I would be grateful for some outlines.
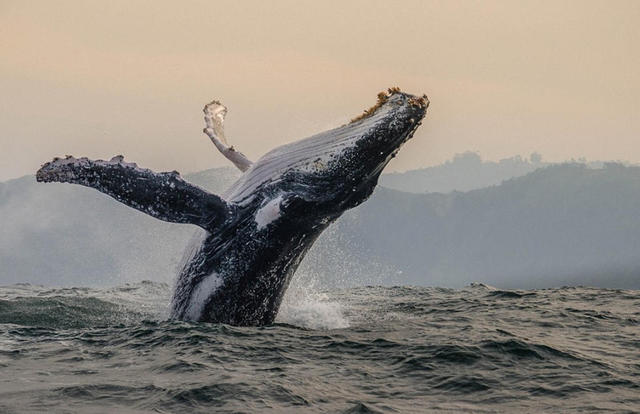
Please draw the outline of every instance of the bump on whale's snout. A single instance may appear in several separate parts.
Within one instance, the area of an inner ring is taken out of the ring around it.
[[[391,88],[386,92],[379,93],[377,103],[351,122],[355,126],[363,125],[368,130],[362,136],[359,142],[360,150],[377,161],[388,162],[387,155],[396,153],[399,147],[410,138],[421,123],[429,105],[429,101],[426,95],[416,96],[402,92],[397,88]],[[383,155],[382,159],[378,159],[377,155]]]
[[[397,153],[402,145],[411,138],[416,130],[421,124],[429,105],[429,101],[426,95],[416,96],[402,92],[397,88],[391,88],[386,92],[381,92],[375,105],[353,120],[345,128],[350,128],[355,141],[351,151],[343,151],[338,170],[343,184],[341,190],[343,194],[341,208],[351,208],[365,201],[371,194],[377,184],[378,178],[384,168]]]
[[[370,122],[367,133],[363,134],[359,142],[359,147],[365,168],[373,169],[372,173],[379,173],[396,154],[402,144],[412,137],[416,129],[420,126],[430,102],[426,95],[416,96],[401,92],[399,88],[390,88],[387,93],[378,93],[378,102],[361,116],[352,122],[361,122],[366,125]]]
[[[419,97],[410,94],[404,93],[397,87],[392,87],[385,91],[378,93],[377,97],[378,99],[375,105],[365,111],[360,115],[352,119],[350,123],[353,123],[370,117],[380,110],[385,104],[390,102],[394,105],[399,106],[406,104],[416,111],[415,116],[421,119],[424,115],[429,105],[429,101],[426,95]]]

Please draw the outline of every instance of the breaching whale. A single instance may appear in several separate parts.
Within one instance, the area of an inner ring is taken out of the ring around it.
[[[205,106],[205,132],[220,151],[244,173],[223,195],[217,196],[183,180],[177,172],[156,173],[125,161],[121,155],[107,161],[73,157],[57,158],[43,165],[36,175],[37,181],[74,183],[94,188],[131,207],[164,221],[194,224],[204,229],[200,245],[195,247],[178,276],[171,304],[171,318],[249,326],[259,326],[273,323],[285,292],[298,265],[321,232],[347,210],[360,204],[372,194],[382,170],[420,125],[429,103],[426,96],[417,97],[393,88],[379,94],[377,103],[348,124],[272,150],[254,163],[227,143],[223,127],[227,108],[216,100]]]

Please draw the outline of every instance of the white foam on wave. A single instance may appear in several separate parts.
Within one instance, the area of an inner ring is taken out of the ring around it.
[[[333,300],[325,293],[316,290],[312,281],[307,280],[303,280],[302,283],[295,284],[289,288],[286,294],[277,317],[276,321],[280,323],[284,323],[311,329],[341,329],[350,327],[348,319],[344,316],[342,305],[338,302]]]

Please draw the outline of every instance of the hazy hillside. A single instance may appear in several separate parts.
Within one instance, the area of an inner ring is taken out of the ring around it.
[[[450,160],[440,165],[399,173],[389,173],[381,175],[380,184],[385,187],[401,191],[417,193],[437,192],[444,193],[455,191],[469,191],[499,184],[508,179],[525,175],[537,169],[553,165],[542,160],[542,155],[533,152],[527,159],[518,155],[496,161],[483,160],[478,153],[468,151],[463,153],[457,154]],[[592,168],[601,168],[605,163],[601,161],[588,161],[582,159],[577,161]]]
[[[402,273],[402,282],[446,286],[459,286],[475,280],[506,287],[538,287],[567,284],[581,284],[640,288],[640,168],[611,163],[598,170],[578,164],[566,164],[544,168],[522,177],[506,181],[502,185],[463,193],[416,195],[381,188],[368,202],[339,224],[337,231],[345,235],[344,246],[361,260],[366,261],[373,257]]]
[[[452,159],[440,165],[401,173],[391,173],[383,175],[380,180],[380,184],[386,187],[402,191],[418,193],[435,192],[445,193],[452,191],[468,191],[498,184],[507,179],[524,175],[537,169],[549,165],[542,162],[542,158],[538,153],[531,154],[529,159],[519,156],[503,159],[497,162],[482,160],[481,156],[474,152],[467,152],[455,155]]]
[[[471,191],[446,194],[412,194],[381,188],[361,207],[349,212],[323,235],[303,263],[299,277],[311,277],[323,286],[342,286],[362,284],[411,284],[459,286],[478,281],[500,286],[523,287],[569,284],[592,284],[603,286],[640,287],[640,168],[609,164],[600,170],[571,164],[548,167],[492,187]],[[26,282],[53,285],[105,285],[145,279],[171,281],[193,230],[192,226],[163,223],[122,205],[94,190],[63,184],[38,184],[32,176],[0,184],[0,284]],[[186,178],[215,192],[221,192],[238,176],[234,169],[222,168],[199,173]]]

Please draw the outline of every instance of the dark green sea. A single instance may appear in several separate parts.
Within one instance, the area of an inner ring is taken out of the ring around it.
[[[640,412],[640,291],[570,288],[523,291],[505,291],[478,284],[461,289],[402,287],[366,287],[315,293],[291,290],[274,326],[256,328],[166,321],[170,290],[166,284],[144,282],[112,288],[76,288],[56,289],[23,284],[0,288],[0,412],[5,413],[139,413],[215,413],[314,413],[533,412]]]

